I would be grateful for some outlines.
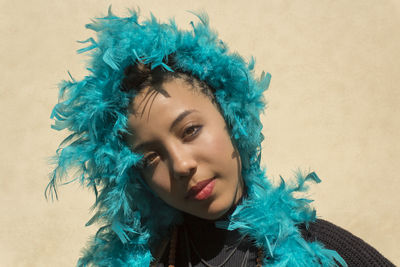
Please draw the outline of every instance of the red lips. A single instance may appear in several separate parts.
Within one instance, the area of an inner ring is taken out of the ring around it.
[[[197,183],[195,186],[191,187],[187,194],[185,198],[188,199],[204,200],[210,196],[213,190],[215,183],[214,177],[206,180]]]

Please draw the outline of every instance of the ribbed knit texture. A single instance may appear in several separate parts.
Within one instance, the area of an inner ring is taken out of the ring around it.
[[[324,220],[319,219],[315,223],[311,223],[307,230],[304,224],[299,227],[302,234],[303,238],[309,242],[317,241],[321,243],[327,248],[337,251],[347,263],[351,267],[390,267],[395,266],[375,249],[356,236],[345,230],[331,223]],[[191,218],[189,229],[190,233],[190,238],[198,238],[194,241],[202,257],[209,263],[213,265],[217,265],[222,262],[228,255],[231,250],[220,250],[224,245],[231,244],[233,239],[239,239],[237,231],[231,232],[213,227],[213,223],[200,220],[196,221]],[[257,249],[253,246],[251,241],[246,238],[241,244],[238,249],[225,266],[233,267],[242,265],[248,247],[249,253],[246,267],[256,266]],[[176,267],[188,267],[187,247],[184,235],[183,227],[181,227],[178,236]],[[198,267],[206,266],[200,262],[200,261],[191,248],[190,250],[192,267]],[[169,245],[168,245],[159,264],[156,266],[161,267],[168,266],[168,261]],[[194,228],[198,230],[193,232]]]
[[[217,266],[224,262],[224,261],[237,246],[236,252],[232,255],[224,266],[236,267],[245,266],[256,266],[257,248],[253,245],[251,240],[247,237],[240,242],[241,236],[237,230],[232,231],[216,228],[213,221],[208,221],[196,218],[191,216],[189,220],[184,222],[186,226],[179,226],[178,239],[176,251],[176,267],[191,266],[187,263],[191,261],[192,267],[205,267],[189,242],[193,242],[200,256],[208,263],[213,266]],[[168,257],[170,246],[168,245],[163,255],[161,262],[158,267],[168,266]],[[184,227],[186,228],[188,234],[186,239]],[[249,251],[247,256],[245,254]],[[188,256],[190,254],[190,260]]]
[[[310,223],[308,231],[303,224],[300,228],[304,239],[310,242],[317,241],[323,244],[327,248],[337,251],[347,263],[349,267],[352,266],[362,267],[377,266],[382,267],[391,266],[395,266],[375,249],[366,243],[361,239],[355,236],[349,232],[325,220],[318,219],[315,223]]]

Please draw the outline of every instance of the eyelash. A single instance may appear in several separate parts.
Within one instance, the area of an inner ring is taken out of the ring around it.
[[[149,161],[149,160],[152,156],[156,156],[156,153],[153,152],[148,155],[143,157],[142,160],[142,168],[146,168],[148,167],[154,162],[155,158]]]
[[[196,136],[197,136],[197,135],[200,131],[202,127],[203,126],[197,125],[192,125],[188,127],[184,130],[182,138],[184,139],[187,138],[192,138]],[[187,134],[188,130],[193,130],[193,132],[188,134],[189,135],[184,135]],[[191,140],[186,140],[189,141]]]
[[[182,137],[183,140],[187,142],[187,141],[191,141],[194,137],[196,137],[200,131],[202,127],[203,126],[197,125],[191,125],[184,130]],[[145,168],[149,167],[150,166],[154,163],[155,159],[155,158],[150,160],[151,157],[156,156],[157,156],[157,153],[153,152],[143,157],[142,162],[142,167]],[[189,130],[194,130],[190,133],[188,133]]]

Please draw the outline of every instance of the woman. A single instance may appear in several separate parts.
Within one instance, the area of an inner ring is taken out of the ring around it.
[[[352,235],[326,222],[317,219],[307,200],[293,197],[294,192],[304,191],[306,180],[320,181],[314,173],[304,176],[299,172],[296,185],[287,185],[283,180],[277,189],[268,182],[260,165],[261,125],[259,114],[264,109],[263,92],[269,85],[270,75],[264,74],[256,80],[253,73],[254,61],[247,63],[238,55],[230,53],[225,45],[209,27],[207,16],[199,15],[200,23],[193,25],[193,31],[180,31],[172,20],[167,24],[161,24],[154,18],[139,22],[137,13],[133,10],[130,17],[120,18],[111,13],[86,26],[98,33],[98,38],[85,40],[91,44],[78,52],[91,51],[90,74],[81,81],[66,81],[61,86],[60,102],[54,107],[55,130],[69,129],[72,133],[62,144],[57,154],[57,165],[48,189],[55,193],[56,182],[71,168],[80,169],[80,181],[93,189],[96,195],[96,213],[87,225],[98,222],[103,224],[78,263],[79,266],[254,266],[324,266],[365,264],[374,259],[379,266],[391,264],[377,252]],[[350,251],[360,246],[366,247],[363,251]]]

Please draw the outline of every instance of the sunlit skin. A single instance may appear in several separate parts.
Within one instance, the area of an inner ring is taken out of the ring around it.
[[[228,133],[226,124],[218,109],[209,98],[199,91],[196,84],[192,85],[181,78],[172,78],[161,85],[161,93],[156,91],[149,87],[145,88],[134,98],[130,108],[131,112],[128,118],[128,129],[131,134],[127,136],[127,141],[133,151],[144,155],[141,173],[150,188],[163,200],[171,206],[177,209],[204,219],[216,219],[222,216],[235,203],[239,200],[243,192],[243,182],[241,176],[241,164],[239,154],[232,143]],[[204,199],[200,200],[188,195],[189,190],[195,185],[209,179],[213,179],[214,186]]]

